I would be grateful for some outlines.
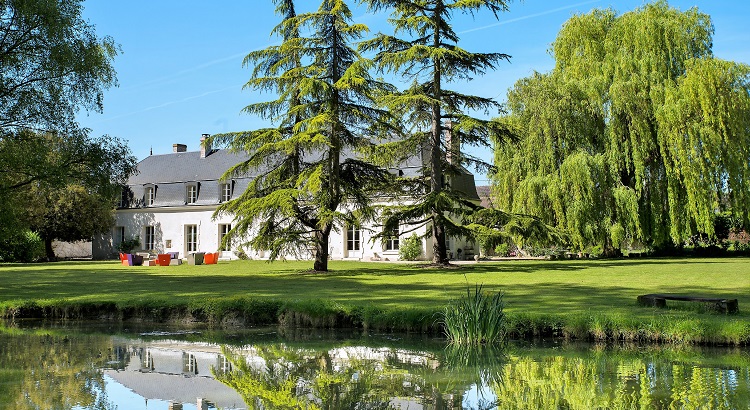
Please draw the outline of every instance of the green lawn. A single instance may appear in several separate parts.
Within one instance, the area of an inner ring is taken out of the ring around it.
[[[485,262],[461,266],[457,269],[436,269],[404,264],[370,263],[331,261],[329,274],[307,273],[312,262],[279,262],[245,261],[223,262],[217,265],[154,267],[126,267],[114,262],[65,262],[45,264],[0,264],[0,307],[30,301],[45,304],[63,300],[67,302],[136,302],[140,300],[170,300],[181,304],[219,298],[243,297],[287,301],[321,300],[349,306],[367,306],[391,311],[440,309],[450,300],[466,292],[467,285],[484,284],[485,289],[505,292],[506,312],[511,315],[550,315],[555,317],[601,315],[655,322],[671,318],[714,321],[748,322],[750,306],[750,258],[726,258],[722,259],[658,259]],[[690,305],[663,310],[636,306],[636,296],[648,293],[675,293],[739,299],[740,314],[727,317],[713,313],[700,313]]]

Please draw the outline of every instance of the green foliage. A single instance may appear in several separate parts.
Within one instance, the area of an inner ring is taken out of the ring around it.
[[[426,154],[427,162],[420,176],[412,178],[399,178],[395,187],[401,192],[408,192],[415,200],[412,204],[399,206],[391,210],[384,224],[384,232],[389,232],[395,225],[406,222],[419,226],[429,225],[434,242],[433,263],[448,264],[448,256],[445,239],[452,236],[467,236],[471,233],[463,226],[463,219],[475,207],[458,187],[465,172],[463,163],[486,169],[488,164],[460,150],[461,144],[480,147],[490,145],[490,134],[499,137],[508,133],[498,123],[473,117],[467,113],[497,109],[499,105],[493,99],[462,94],[446,88],[450,82],[465,80],[493,69],[502,61],[509,61],[510,55],[499,53],[473,53],[460,48],[458,36],[450,24],[455,12],[474,13],[489,11],[495,15],[507,9],[507,1],[501,0],[473,1],[451,0],[404,1],[398,0],[365,0],[373,11],[390,11],[394,35],[382,34],[362,43],[361,50],[377,52],[374,60],[380,71],[402,77],[409,85],[404,91],[384,93],[378,101],[402,121],[399,140],[389,142],[378,148],[377,155],[382,162],[394,166],[415,155]],[[451,134],[451,140],[447,142],[447,134]]]
[[[565,242],[567,238],[557,229],[544,223],[541,219],[530,215],[508,213],[497,209],[486,208],[477,210],[466,219],[471,222],[467,227],[473,237],[477,239],[483,249],[491,249],[496,246],[511,241],[522,246],[530,245],[543,246]]]
[[[116,250],[120,252],[127,253],[132,253],[134,250],[139,248],[141,244],[138,236],[134,236],[129,239],[127,239],[121,242],[116,246]]]
[[[108,198],[117,198],[120,194],[120,187],[135,170],[136,160],[125,142],[117,138],[106,136],[91,138],[84,133],[62,135],[50,133],[39,133],[27,130],[0,135],[0,160],[5,166],[4,171],[0,177],[0,192],[4,195],[13,195],[35,183],[45,188],[60,188],[72,182],[85,186],[91,191]]]
[[[494,249],[494,251],[497,256],[504,257],[510,256],[510,245],[507,243],[499,243]]]
[[[118,47],[110,37],[97,38],[93,25],[82,18],[83,0],[37,1],[10,0],[3,1],[0,10],[0,63],[2,73],[0,77],[0,133],[4,134],[13,129],[36,129],[53,130],[65,133],[74,133],[79,128],[74,118],[81,108],[98,111],[102,109],[103,91],[117,83],[112,62],[118,51]],[[0,135],[0,141],[7,136]]]
[[[40,189],[36,185],[28,191],[27,210],[27,219],[31,228],[38,233],[43,240],[50,243],[54,240],[58,240],[71,242],[89,239],[96,235],[108,232],[114,224],[114,208],[112,199],[101,196],[89,191],[86,187],[72,184],[61,188],[52,190]],[[54,255],[46,255],[50,258],[54,258]]]
[[[183,322],[187,320],[199,320],[214,326],[278,324],[282,314],[289,319],[298,317],[301,323],[329,327],[334,317],[337,326],[381,330],[439,333],[442,329],[438,318],[453,296],[467,293],[464,276],[454,270],[406,264],[331,261],[331,272],[313,275],[304,274],[309,262],[299,261],[271,264],[264,261],[221,262],[217,265],[184,265],[167,267],[123,266],[116,261],[90,262],[0,264],[0,317],[135,320]],[[508,337],[563,336],[566,329],[574,329],[585,338],[631,341],[663,342],[674,321],[692,320],[711,330],[684,336],[682,340],[692,343],[743,344],[750,343],[750,313],[741,307],[750,304],[750,295],[739,290],[749,287],[748,258],[695,259],[679,258],[660,259],[628,258],[617,260],[589,260],[485,262],[460,268],[469,281],[482,281],[484,290],[494,293],[502,289],[508,305],[505,309]],[[689,295],[699,288],[703,295],[738,299],[741,311],[736,315],[725,315],[680,308],[660,309],[641,307],[636,304],[636,296],[656,291]],[[97,282],[95,291],[89,285]]]
[[[402,260],[412,261],[419,260],[423,255],[423,241],[417,234],[413,234],[409,237],[401,240],[399,244],[399,258]]]
[[[118,139],[108,137],[90,138],[84,134],[61,135],[49,133],[38,133],[27,130],[6,134],[4,138],[0,138],[0,162],[5,165],[0,177],[0,220],[4,226],[7,219],[13,219],[12,225],[38,232],[45,242],[49,259],[55,258],[50,244],[54,240],[73,241],[89,239],[96,234],[109,231],[113,222],[114,201],[120,194],[120,187],[135,170],[136,160],[125,143]]]
[[[495,344],[505,341],[506,321],[504,311],[503,294],[498,292],[493,295],[483,292],[483,285],[476,285],[473,294],[468,286],[465,296],[451,301],[442,313],[442,321],[445,328],[446,335],[452,344],[463,345],[474,345]]]
[[[0,335],[0,348],[5,354],[0,357],[1,379],[0,392],[7,407],[20,410],[85,408],[107,410],[117,410],[116,406],[105,393],[106,380],[100,368],[107,366],[106,362],[113,359],[111,337],[99,335],[78,335],[72,337],[67,334],[57,334],[48,330],[39,334],[30,334]],[[17,371],[18,377],[6,378],[8,373]],[[91,352],[103,352],[96,358]]]
[[[747,227],[750,205],[750,186],[745,182],[750,171],[750,66],[716,59],[711,54],[713,27],[709,17],[694,8],[681,12],[661,0],[620,15],[610,9],[574,16],[565,23],[551,49],[557,63],[551,73],[538,73],[518,81],[508,95],[509,114],[498,121],[517,130],[522,137],[516,144],[497,144],[493,179],[496,205],[505,211],[532,214],[569,233],[573,247],[580,251],[599,244],[605,255],[617,254],[619,249],[638,242],[653,248],[678,247],[698,234],[710,241],[717,237],[714,222],[717,211],[728,211]]]
[[[282,38],[281,44],[250,53],[243,64],[253,66],[253,74],[245,87],[275,95],[278,99],[249,105],[243,111],[276,123],[274,127],[250,131],[213,135],[212,143],[228,145],[231,150],[249,152],[250,159],[230,169],[225,176],[243,175],[258,169],[263,169],[240,198],[222,204],[216,212],[232,214],[237,219],[226,239],[237,241],[251,238],[245,245],[258,250],[270,250],[270,259],[274,260],[285,254],[302,256],[313,250],[315,255],[314,271],[326,271],[328,262],[328,238],[334,226],[356,225],[373,216],[374,211],[370,204],[374,192],[382,191],[389,176],[385,170],[352,156],[372,145],[369,136],[378,128],[387,126],[390,113],[376,106],[375,98],[391,87],[371,77],[368,72],[371,63],[361,57],[351,44],[360,39],[367,29],[364,25],[351,23],[351,11],[342,0],[324,0],[316,12],[297,14],[291,1],[278,0],[277,11],[284,19],[272,32]],[[349,212],[340,209],[346,199]]]
[[[38,234],[28,230],[22,230],[18,231],[5,231],[0,240],[0,261],[5,262],[34,262],[39,260],[45,256],[44,249],[44,244]]]

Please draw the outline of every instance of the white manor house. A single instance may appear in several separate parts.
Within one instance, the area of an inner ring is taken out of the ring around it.
[[[180,259],[194,252],[220,252],[220,259],[237,259],[242,252],[251,259],[268,259],[268,251],[250,249],[234,244],[228,249],[219,249],[222,238],[231,229],[234,217],[230,215],[222,215],[214,219],[213,215],[219,204],[240,197],[254,176],[222,180],[222,176],[230,167],[247,159],[247,155],[204,146],[203,142],[208,135],[203,134],[199,151],[187,151],[186,144],[174,144],[171,154],[150,155],[138,163],[136,172],[127,182],[116,215],[116,221],[111,233],[93,239],[92,252],[94,259],[106,259],[116,257],[118,243],[135,237],[140,240],[140,250],[155,253],[179,252]],[[364,226],[361,230],[343,226],[332,231],[329,243],[330,259],[361,260],[399,260],[399,241],[411,233],[384,242],[372,238],[380,228],[375,226]],[[454,259],[469,259],[479,252],[476,245],[461,238],[450,238],[448,242],[449,256]],[[473,175],[467,171],[463,175],[453,178],[451,183],[479,204]],[[422,171],[424,159],[416,156],[392,171],[405,175],[416,175]],[[432,237],[423,241],[423,259],[432,259]],[[423,234],[428,227],[423,227],[415,233]],[[411,230],[407,224],[400,231]]]

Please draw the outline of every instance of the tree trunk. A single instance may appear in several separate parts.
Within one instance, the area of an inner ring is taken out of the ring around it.
[[[47,261],[49,262],[53,262],[57,260],[52,245],[52,239],[44,238],[45,252]]]
[[[606,258],[615,258],[620,257],[623,255],[621,249],[617,248],[615,248],[612,244],[610,240],[606,240],[603,247],[603,251],[602,256]]]
[[[444,265],[449,264],[449,260],[446,247],[445,240],[445,232],[443,224],[434,224],[433,222],[432,230],[434,242],[433,245],[433,264],[439,264]]]
[[[327,267],[329,254],[328,251],[328,245],[329,239],[330,229],[322,231],[315,231],[315,253],[314,270],[316,271],[327,272],[329,268]]]
[[[442,152],[441,148],[442,134],[442,117],[440,104],[432,104],[431,112],[432,118],[432,124],[430,148],[430,188],[432,193],[440,193],[443,188]],[[433,264],[449,264],[445,240],[445,228],[442,222],[442,210],[435,207],[432,211],[433,255]],[[433,81],[434,99],[439,102],[441,98],[441,60],[435,57],[434,62]],[[440,33],[437,29],[433,36],[433,46],[438,49],[440,45]],[[434,17],[437,21],[439,14],[439,10],[436,9]]]

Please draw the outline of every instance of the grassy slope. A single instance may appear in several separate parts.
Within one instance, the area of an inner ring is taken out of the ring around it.
[[[604,314],[619,321],[662,322],[668,319],[750,323],[750,258],[727,259],[653,259],[578,261],[510,261],[465,265],[459,269],[442,270],[401,264],[366,263],[330,261],[331,272],[324,274],[305,273],[311,262],[281,262],[241,261],[221,263],[217,265],[157,267],[125,267],[113,262],[74,262],[22,265],[0,265],[0,308],[31,300],[44,305],[58,301],[76,302],[170,300],[177,303],[198,302],[216,298],[245,297],[285,301],[306,300],[334,301],[347,306],[369,306],[390,311],[401,311],[413,309],[439,310],[451,299],[465,293],[467,285],[484,284],[485,289],[505,292],[506,312],[513,316],[545,316],[576,318],[573,322],[591,320],[584,317]],[[738,298],[741,314],[729,317],[683,309],[658,310],[636,306],[636,296],[644,293],[675,293]],[[567,326],[593,326],[573,323]]]

